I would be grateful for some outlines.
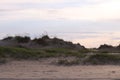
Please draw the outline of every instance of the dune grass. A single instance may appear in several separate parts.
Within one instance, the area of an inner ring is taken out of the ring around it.
[[[96,53],[91,55],[85,53],[87,52],[89,51],[76,50],[61,48],[55,48],[39,49],[33,49],[14,47],[0,47],[0,64],[6,63],[6,61],[8,58],[11,59],[22,60],[20,59],[29,60],[37,60],[42,58],[59,57],[76,57],[76,59],[71,61],[63,59],[64,60],[60,60],[59,59],[58,64],[63,65],[68,65],[81,64],[81,63],[86,65],[87,64],[92,64],[96,65],[98,64],[102,65],[107,64],[118,64],[116,65],[120,64],[120,54],[116,54],[102,53]],[[82,52],[86,52],[84,53]]]
[[[4,58],[8,58],[21,59],[36,59],[43,58],[54,57],[67,56],[65,57],[69,56],[84,57],[85,55],[79,52],[79,51],[67,49],[59,48],[45,49],[29,49],[25,48],[11,47],[0,47],[0,57]]]
[[[98,54],[90,55],[84,62],[84,64],[89,64],[100,65],[111,64],[112,65],[114,64],[117,65],[115,64],[119,65],[120,63],[120,54],[114,54],[104,53],[100,53],[102,54]]]

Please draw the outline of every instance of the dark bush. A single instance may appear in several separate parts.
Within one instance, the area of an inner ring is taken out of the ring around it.
[[[30,41],[30,37],[26,36],[25,37],[19,36],[15,36],[15,40],[19,43],[26,43]]]
[[[103,44],[105,45],[99,45],[101,46],[97,49],[102,49],[111,48],[115,48],[111,45]]]
[[[44,35],[44,37],[43,35],[41,39],[45,40],[46,39],[50,39],[48,35]]]
[[[44,36],[41,37],[43,38],[37,38],[39,39],[35,38],[33,41],[40,45],[45,46],[47,46],[49,44],[48,40],[50,39],[48,35],[44,35]]]
[[[40,38],[38,39],[34,39],[33,41],[40,45],[45,46],[49,45],[48,44],[46,40]]]
[[[11,36],[9,36],[3,39],[4,40],[12,40],[14,38]]]

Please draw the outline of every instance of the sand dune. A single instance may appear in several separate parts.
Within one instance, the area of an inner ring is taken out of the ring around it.
[[[51,64],[49,63],[53,60],[51,59],[44,59],[46,60],[34,61],[12,61],[6,64],[2,65],[0,65],[0,80],[116,80],[120,79],[120,67],[118,66],[111,65],[99,66],[101,65],[95,66],[90,65],[88,66],[84,66],[80,65],[76,66],[59,66]]]

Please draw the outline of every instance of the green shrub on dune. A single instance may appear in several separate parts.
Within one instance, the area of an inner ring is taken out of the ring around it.
[[[109,54],[105,53],[105,55],[103,52],[102,54],[98,54],[90,55],[84,62],[84,64],[96,64],[97,66],[97,64],[101,65],[108,64],[120,64],[120,55],[119,54],[113,55],[115,54]]]
[[[45,58],[52,57],[56,57],[67,56],[65,57],[69,56],[82,57],[84,57],[84,54],[83,54],[78,51],[76,51],[68,49],[57,48],[45,49],[29,49],[25,48],[13,47],[0,47],[0,56],[3,57],[7,58],[22,59],[34,59]]]
[[[30,41],[30,37],[26,36],[25,37],[19,36],[15,36],[14,39],[19,43],[26,43]]]

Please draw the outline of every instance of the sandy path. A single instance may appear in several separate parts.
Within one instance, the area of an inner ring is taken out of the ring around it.
[[[60,80],[79,80],[77,79],[84,80],[107,80],[114,79],[112,80],[118,79],[120,80],[120,67],[118,66],[109,65],[105,66],[79,66],[81,65],[77,66],[60,66],[52,65],[47,62],[47,60],[45,61],[13,61],[4,65],[0,65],[0,80],[7,80],[11,78],[11,80],[17,79],[21,80],[25,79],[34,80],[57,80],[55,79]]]
[[[57,79],[59,78],[54,79],[46,78],[32,79],[31,78],[25,79],[20,79],[8,78],[0,78],[0,80],[120,80],[118,79],[114,79],[102,78],[104,79],[96,78],[88,78],[90,79],[85,78],[73,79],[69,78],[65,78]]]

